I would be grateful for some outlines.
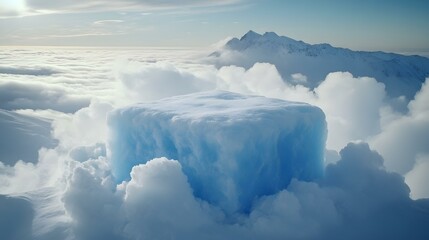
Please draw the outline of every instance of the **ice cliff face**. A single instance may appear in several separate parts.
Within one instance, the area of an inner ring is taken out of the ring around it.
[[[326,129],[325,116],[319,108],[303,103],[290,102],[254,96],[248,96],[222,91],[214,91],[174,97],[150,103],[139,104],[114,111],[108,120],[111,131],[110,143],[112,171],[119,181],[129,179],[129,174],[132,167],[158,157],[165,157],[179,161],[196,197],[203,199],[229,213],[248,211],[256,197],[272,194],[287,187],[292,178],[308,181],[322,177]]]
[[[385,84],[388,95],[392,97],[396,97],[404,95],[410,100],[420,88],[426,77],[429,77],[429,59],[418,56],[406,56],[398,54],[379,52],[375,52],[353,51],[349,49],[339,48],[333,47],[328,44],[316,44],[312,45],[270,32],[261,35],[252,31],[248,31],[241,39],[235,38],[231,39],[223,48],[211,54],[210,58],[217,66],[223,66],[232,64],[248,68],[257,62],[267,62],[275,65],[284,79],[293,83],[292,74],[300,73],[307,76],[308,81],[304,84],[310,87],[315,87],[325,78],[328,73],[340,71],[345,72],[349,72],[356,76],[364,76],[373,77]]]

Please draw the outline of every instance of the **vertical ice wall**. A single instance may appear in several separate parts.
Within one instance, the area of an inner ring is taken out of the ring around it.
[[[154,102],[136,105],[116,110],[109,115],[110,136],[109,149],[113,172],[119,181],[129,179],[129,174],[132,167],[158,157],[165,157],[178,160],[196,196],[222,208],[226,213],[247,212],[256,197],[275,193],[287,186],[292,178],[303,180],[312,180],[321,176],[323,172],[323,155],[326,137],[326,127],[325,116],[319,108],[303,103],[290,102],[255,96],[247,96],[221,91],[213,91],[169,98]]]

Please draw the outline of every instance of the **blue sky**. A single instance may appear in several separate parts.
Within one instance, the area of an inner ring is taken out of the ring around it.
[[[314,0],[228,0],[214,1],[202,0],[198,1],[192,0],[177,1],[169,0],[158,1],[150,0],[136,0],[114,1],[100,0],[97,6],[94,1],[88,1],[28,0],[3,0],[0,4],[0,45],[54,45],[77,46],[153,46],[160,47],[167,46],[204,47],[230,36],[240,36],[251,29],[257,32],[271,31],[310,43],[328,42],[332,45],[360,50],[373,50],[423,52],[429,51],[429,1],[423,0],[368,0],[354,1],[326,0],[322,1]]]

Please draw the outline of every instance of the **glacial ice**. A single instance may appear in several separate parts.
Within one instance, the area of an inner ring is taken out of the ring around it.
[[[193,190],[195,196],[221,208],[227,215],[239,212],[245,213],[250,211],[252,204],[258,197],[275,193],[287,187],[293,177],[306,182],[322,177],[326,131],[325,114],[319,108],[303,103],[291,102],[257,96],[248,96],[222,91],[211,91],[168,98],[150,103],[143,103],[115,110],[107,117],[110,130],[109,147],[112,171],[118,182],[131,179],[129,175],[133,166],[147,162],[152,159],[162,157],[178,160]]]

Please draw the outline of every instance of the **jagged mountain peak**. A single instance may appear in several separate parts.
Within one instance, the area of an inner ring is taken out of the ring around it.
[[[360,51],[355,51],[345,48],[334,47],[327,43],[315,44],[310,44],[284,36],[280,36],[273,32],[268,32],[261,34],[249,30],[242,38],[235,38],[228,41],[224,47],[210,56],[217,58],[217,65],[231,65],[231,64],[248,68],[257,62],[264,62],[274,64],[284,79],[291,79],[291,75],[295,73],[301,73],[307,77],[307,86],[314,88],[331,72],[335,72],[339,71],[352,73],[355,76],[365,76],[372,77],[385,84],[386,88],[387,94],[394,97],[405,96],[410,100],[420,88],[426,77],[429,77],[429,59],[424,57],[416,56],[408,56],[392,53]]]
[[[277,33],[273,32],[266,32],[262,34],[257,33],[252,30],[250,30],[239,39],[236,38],[237,40],[242,41],[265,41],[288,42],[294,42],[303,43],[302,41],[298,41],[294,39],[284,36],[279,36]]]
[[[274,32],[265,32],[264,34],[260,34],[250,30],[244,35],[239,39],[234,38],[227,42],[226,47],[235,50],[243,50],[249,48],[253,48],[257,47],[268,48],[275,51],[282,48],[290,52],[295,51],[302,51],[309,48],[308,47],[309,44],[284,36],[280,36]]]
[[[260,37],[263,36],[251,30],[250,30],[240,38],[240,41],[245,40],[251,39],[255,39]]]

